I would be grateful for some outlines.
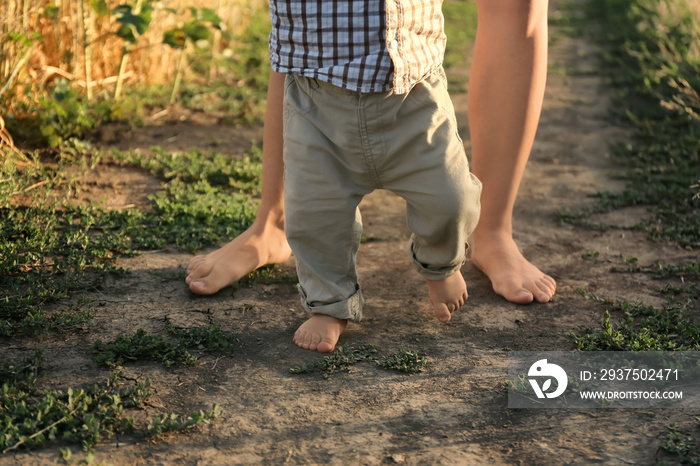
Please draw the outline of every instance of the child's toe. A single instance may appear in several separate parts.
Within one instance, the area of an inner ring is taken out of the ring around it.
[[[317,349],[319,352],[324,353],[329,353],[333,351],[335,347],[335,343],[333,342],[331,338],[325,338],[318,344]]]
[[[447,305],[443,303],[440,303],[435,306],[435,315],[438,320],[444,323],[449,322],[451,317],[451,313]]]

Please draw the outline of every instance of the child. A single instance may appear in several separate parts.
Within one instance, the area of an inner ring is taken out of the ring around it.
[[[363,301],[354,265],[362,228],[358,207],[363,196],[378,188],[391,190],[406,200],[408,224],[413,233],[408,248],[417,271],[426,279],[435,316],[444,323],[467,299],[466,285],[459,270],[464,261],[467,238],[477,224],[481,183],[470,173],[442,68],[445,41],[440,1],[396,0],[351,0],[272,0],[269,7],[273,27],[270,37],[270,54],[274,71],[286,74],[284,106],[284,139],[286,234],[296,259],[302,305],[313,315],[298,329],[293,340],[299,347],[330,353],[349,320],[361,321]]]

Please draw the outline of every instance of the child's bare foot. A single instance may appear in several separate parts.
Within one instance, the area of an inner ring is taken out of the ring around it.
[[[524,257],[510,235],[503,236],[491,235],[484,240],[484,236],[474,239],[474,244],[471,250],[471,260],[491,281],[494,291],[514,303],[526,304],[535,300],[541,303],[545,303],[549,301],[556,291],[556,284],[555,280],[541,271]]]
[[[221,289],[234,283],[244,276],[264,265],[284,262],[291,256],[291,250],[287,242],[283,228],[275,225],[267,225],[254,223],[251,227],[221,248],[209,254],[196,256],[191,260],[187,269],[188,275],[185,280],[192,292],[202,295],[209,295],[217,292]]]
[[[444,323],[449,322],[451,318],[451,313],[457,310],[464,304],[468,297],[466,284],[461,273],[458,270],[456,273],[442,280],[426,280],[429,290],[430,301],[433,306],[435,315],[438,320]]]
[[[334,317],[322,314],[313,314],[308,320],[299,327],[294,336],[294,343],[301,348],[324,353],[329,353],[333,351],[340,336],[344,331],[347,324],[347,320],[334,318]]]

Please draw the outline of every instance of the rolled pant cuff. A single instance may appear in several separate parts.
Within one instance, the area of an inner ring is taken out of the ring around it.
[[[453,267],[449,269],[432,270],[425,267],[417,261],[414,261],[413,264],[416,269],[421,276],[426,279],[431,280],[442,280],[449,277],[460,270],[461,266]]]
[[[442,280],[450,276],[459,271],[462,266],[465,262],[464,258],[459,265],[441,268],[429,268],[427,267],[416,259],[411,247],[409,245],[409,253],[413,266],[423,278],[430,280]]]
[[[364,300],[358,286],[357,291],[347,299],[329,304],[315,305],[308,304],[307,296],[301,285],[298,285],[299,292],[302,305],[310,314],[324,314],[339,319],[346,319],[355,322],[360,322],[362,318],[362,309]]]

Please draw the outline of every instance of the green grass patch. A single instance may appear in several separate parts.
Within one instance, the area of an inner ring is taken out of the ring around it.
[[[616,225],[591,222],[590,216],[632,206],[648,206],[647,216],[634,228],[646,232],[649,240],[675,242],[683,246],[700,247],[700,199],[697,195],[700,170],[700,99],[696,96],[700,85],[700,59],[696,45],[700,39],[700,23],[685,2],[658,2],[654,0],[595,0],[590,3],[588,18],[600,26],[596,35],[603,49],[602,58],[606,75],[616,93],[613,118],[630,126],[635,131],[629,141],[612,147],[613,161],[627,170],[619,176],[628,182],[626,188],[620,193],[598,192],[596,203],[590,208],[558,212],[558,221],[597,229],[620,228]]]
[[[684,264],[670,264],[662,265],[660,260],[656,260],[652,265],[647,266],[631,265],[621,268],[615,267],[611,267],[610,271],[617,273],[646,273],[657,279],[672,278],[679,278],[683,280],[696,280],[700,279],[700,263],[696,261],[691,261]]]
[[[636,301],[631,303],[626,301],[616,303],[611,300],[598,297],[580,290],[579,292],[587,299],[600,303],[606,307],[601,323],[600,331],[585,326],[580,334],[570,334],[571,338],[575,341],[579,350],[584,351],[667,351],[700,350],[700,321],[695,318],[689,307],[693,300],[678,302],[670,298],[663,307],[659,308]],[[616,324],[611,323],[611,313],[622,313],[626,316],[618,320]]]
[[[108,344],[98,340],[94,342],[93,351],[98,354],[92,359],[97,363],[111,367],[121,366],[128,362],[143,361],[157,361],[168,367],[179,365],[192,366],[197,364],[198,358],[192,355],[188,350],[196,348],[211,352],[218,352],[227,350],[232,347],[233,333],[222,331],[216,324],[200,328],[180,329],[169,327],[168,333],[180,338],[175,344],[166,341],[163,337],[150,334],[142,329],[138,329],[131,338],[120,334],[114,342]]]
[[[324,378],[328,378],[337,371],[350,372],[352,365],[362,361],[373,361],[383,368],[411,374],[421,372],[427,363],[426,357],[419,355],[416,351],[399,348],[398,352],[391,354],[381,361],[374,355],[378,352],[372,344],[362,344],[357,347],[349,345],[342,345],[329,355],[310,364],[290,369],[290,372],[297,374],[316,372],[322,373]]]
[[[119,229],[131,239],[131,246],[135,249],[160,249],[169,244],[173,244],[179,248],[191,252],[236,236],[246,229],[253,221],[257,207],[256,197],[260,195],[260,184],[262,165],[261,149],[254,145],[240,161],[221,154],[195,151],[184,154],[167,152],[154,147],[152,155],[113,152],[113,157],[122,163],[142,167],[163,180],[162,189],[151,197],[153,212],[146,212],[133,209],[106,213],[110,227]]]
[[[261,160],[260,148],[254,147],[239,159],[212,153],[171,154],[155,148],[151,154],[89,152],[75,144],[56,154],[49,152],[33,154],[29,163],[8,158],[0,167],[0,271],[0,336],[34,335],[87,325],[98,310],[88,296],[100,288],[109,276],[120,276],[129,272],[115,266],[116,258],[171,246],[192,251],[237,235],[252,222],[256,208],[254,197],[259,195]],[[39,356],[33,361],[17,367],[7,365],[0,375],[3,384],[0,399],[0,451],[39,447],[55,441],[82,445],[83,449],[92,450],[100,441],[116,434],[131,432],[153,435],[184,428],[207,421],[218,413],[217,409],[192,413],[186,416],[164,412],[139,428],[124,413],[124,409],[139,408],[147,395],[149,382],[129,388],[118,387],[118,376],[104,386],[63,391],[39,392],[36,387]],[[198,361],[192,351],[224,351],[231,348],[231,334],[210,326],[196,329],[169,329],[175,342],[140,331],[131,336],[120,336],[110,344],[96,343],[96,361],[112,367],[139,359],[156,360],[165,365],[190,365]],[[83,176],[109,163],[142,167],[161,180],[161,190],[152,196],[150,209],[108,210],[98,203],[74,204],[74,198],[80,198]],[[277,269],[271,268],[253,274],[246,283],[291,281],[291,277],[280,277]],[[61,452],[64,461],[70,461],[71,451],[68,447]]]
[[[149,422],[144,431],[147,436],[158,436],[168,432],[175,432],[184,430],[201,423],[209,423],[210,420],[219,416],[222,412],[215,403],[210,411],[201,410],[192,412],[188,415],[183,416],[175,413],[166,413],[157,415]]]
[[[0,166],[0,216],[4,217],[0,225],[0,295],[0,335],[6,336],[18,333],[33,334],[44,333],[61,328],[87,323],[92,318],[92,305],[87,298],[78,299],[60,309],[46,311],[45,306],[100,287],[109,274],[121,274],[125,272],[115,267],[112,260],[114,253],[122,246],[116,237],[94,235],[99,223],[93,211],[65,203],[65,198],[59,201],[51,198],[52,191],[62,189],[68,193],[75,189],[75,178],[67,174],[66,161],[61,161],[55,166],[43,165],[38,158],[21,169],[9,162]],[[14,196],[25,196],[23,205],[12,205]]]
[[[15,450],[39,448],[57,442],[80,445],[83,451],[92,451],[100,442],[119,434],[157,435],[170,430],[180,430],[209,420],[220,413],[216,405],[209,411],[195,412],[187,416],[158,415],[141,427],[132,416],[127,416],[127,411],[142,408],[147,399],[152,395],[150,379],[130,386],[121,386],[125,375],[121,372],[112,373],[105,384],[80,389],[70,388],[63,390],[38,390],[38,378],[42,375],[43,351],[38,351],[24,362],[14,365],[6,363],[0,373],[0,378],[3,382],[0,388],[0,453],[4,454]],[[61,449],[61,456],[65,461],[71,457],[70,448]]]
[[[180,329],[172,327],[168,329],[169,333],[179,338],[179,345],[189,348],[200,347],[209,352],[218,352],[228,350],[232,348],[232,342],[235,337],[231,332],[224,331],[215,325],[208,325],[208,326],[196,328],[186,328]]]
[[[698,309],[700,266],[696,260],[678,264],[663,264],[658,260],[649,265],[639,265],[637,258],[627,258],[620,256],[614,259],[601,258],[599,253],[584,254],[584,260],[593,260],[600,263],[612,263],[610,273],[624,273],[647,274],[656,280],[668,281],[657,292],[667,298],[662,307],[645,304],[639,301],[625,301],[617,302],[580,290],[582,297],[605,307],[599,331],[585,326],[579,334],[571,334],[579,350],[586,351],[675,351],[700,349],[700,320],[697,313]],[[614,323],[611,315],[624,315]]]
[[[368,344],[363,344],[356,348],[349,345],[343,345],[339,347],[331,354],[311,364],[289,369],[291,373],[299,374],[315,372],[319,372],[323,374],[324,378],[328,378],[337,371],[350,372],[350,366],[364,360],[371,359],[376,352],[375,346]]]
[[[468,66],[469,58],[469,53],[473,45],[476,36],[477,16],[476,4],[471,0],[445,0],[442,7],[445,20],[445,31],[447,38],[447,42],[444,60],[444,65],[452,92],[465,91],[468,79],[466,73],[451,73],[450,68],[459,68],[464,69]]]
[[[239,161],[217,153],[192,152],[187,154],[172,154],[155,148],[151,156],[132,153],[90,153],[80,150],[64,151],[57,157],[35,155],[32,163],[22,165],[10,162],[0,165],[0,215],[4,220],[0,225],[0,314],[0,336],[23,334],[33,335],[87,324],[95,314],[94,304],[84,294],[100,288],[108,277],[123,275],[126,271],[114,265],[117,257],[134,255],[145,250],[158,250],[170,245],[192,252],[237,236],[252,223],[257,207],[256,197],[260,195],[261,151],[254,145]],[[151,209],[108,210],[96,203],[77,205],[71,201],[81,193],[80,175],[99,168],[101,163],[117,163],[144,168],[162,180],[161,189],[151,197]],[[259,272],[261,280],[266,272]]]

